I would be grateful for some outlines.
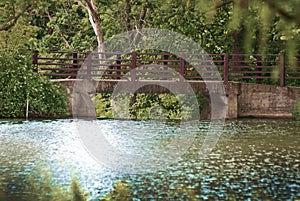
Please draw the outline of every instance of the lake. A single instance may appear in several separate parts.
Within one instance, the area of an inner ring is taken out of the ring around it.
[[[112,166],[100,163],[92,154],[87,151],[78,132],[77,121],[69,119],[64,120],[16,121],[0,120],[0,188],[8,194],[14,195],[24,190],[26,183],[26,178],[34,172],[41,169],[51,172],[52,182],[66,186],[70,183],[72,176],[76,175],[84,190],[88,192],[90,200],[96,200],[112,190],[113,183],[118,180],[124,180],[130,185],[132,200],[187,200],[189,195],[196,200],[295,200],[300,199],[300,142],[299,138],[300,122],[289,120],[271,120],[243,119],[235,121],[227,121],[219,132],[220,136],[217,143],[206,157],[200,157],[200,153],[210,128],[210,123],[206,121],[197,121],[187,122],[173,121],[163,122],[152,120],[142,121],[120,120],[98,120],[93,122],[101,129],[110,144],[125,153],[124,158],[118,158],[120,166]],[[131,154],[136,154],[141,157],[129,169],[127,156]],[[161,164],[153,164],[151,153],[158,150],[162,155],[154,155],[160,159]],[[172,155],[172,149],[181,153],[175,159],[167,156]]]

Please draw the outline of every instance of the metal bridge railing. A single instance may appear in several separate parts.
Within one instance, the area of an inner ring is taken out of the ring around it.
[[[292,83],[300,85],[300,55],[297,55],[295,61],[288,61],[284,54],[209,54],[209,56],[205,54],[187,54],[175,55],[164,52],[133,52],[129,53],[117,52],[106,52],[102,53],[86,52],[79,52],[75,51],[71,52],[57,51],[53,51],[42,54],[35,50],[33,52],[33,63],[36,67],[39,73],[52,79],[77,78],[102,79],[123,79],[131,81],[142,80],[152,80],[159,79],[179,81],[183,79],[190,80],[217,80],[221,77],[224,82],[231,81],[242,81],[269,84],[277,84],[281,86]]]

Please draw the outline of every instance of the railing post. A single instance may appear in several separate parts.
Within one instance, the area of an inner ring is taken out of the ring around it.
[[[86,68],[86,78],[89,80],[91,80],[91,70],[92,60],[92,56],[91,51],[87,51],[89,52],[86,52],[86,60],[87,58],[86,66],[87,70]]]
[[[181,57],[184,55],[180,55],[180,72],[181,78],[180,76],[180,81],[184,81],[184,77],[185,63],[184,59]]]
[[[223,71],[224,69],[223,76],[224,82],[228,82],[229,80],[229,54],[227,53],[225,54],[224,55],[224,67]]]
[[[116,79],[121,79],[121,55],[119,54],[115,55],[117,56],[117,62],[116,60],[117,68],[116,66],[117,71],[117,73],[116,71],[117,75]]]
[[[164,62],[163,60],[163,65],[166,65],[167,67],[168,63],[169,55],[165,53],[163,54],[163,58]]]
[[[168,63],[169,55],[164,53],[163,56],[163,61],[164,59],[163,63],[164,67],[163,69],[164,69],[163,75],[163,79],[167,79],[169,78],[165,75],[168,75],[168,71],[167,73],[168,69]]]
[[[256,71],[260,71],[257,73],[256,72],[257,79],[256,77],[256,82],[257,84],[261,84],[263,79],[264,78],[257,78],[263,76],[262,72],[261,74],[262,70],[262,67],[263,65],[261,61],[257,62],[256,63]],[[262,58],[261,59],[262,61]]]
[[[75,50],[73,53],[73,68],[78,68],[78,54]]]
[[[33,50],[33,60],[32,64],[34,65],[34,71],[37,72],[38,72],[38,55],[39,51],[37,50]]]
[[[137,54],[136,52],[132,52],[132,57],[131,72],[130,70],[131,74],[131,81],[136,81],[136,69],[135,71],[136,67],[137,58]]]
[[[279,73],[280,83],[280,87],[284,87],[285,85],[285,55],[286,54],[282,53],[278,56],[280,56],[279,63]]]

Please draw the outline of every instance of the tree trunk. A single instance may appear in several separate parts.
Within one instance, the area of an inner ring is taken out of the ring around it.
[[[97,6],[95,4],[94,0],[85,0],[87,6],[86,7],[87,10],[89,15],[89,20],[93,28],[95,34],[97,38],[98,47],[98,51],[100,52],[104,52],[104,42],[102,26],[101,25],[101,21],[99,15]]]

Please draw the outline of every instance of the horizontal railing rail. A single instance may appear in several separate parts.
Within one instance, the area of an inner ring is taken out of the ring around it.
[[[268,84],[277,84],[281,86],[288,84],[300,85],[300,55],[297,55],[295,60],[289,62],[285,54],[187,54],[174,55],[169,53],[161,52],[156,53],[154,52],[145,53],[135,52],[128,53],[118,52],[105,52],[101,53],[87,52],[65,52],[61,51],[49,52],[42,54],[35,50],[33,52],[33,63],[36,67],[39,73],[52,79],[63,78],[77,78],[100,79],[117,79],[134,81],[139,80],[172,80],[176,81],[191,80],[204,80],[221,81],[220,78],[225,82],[230,81],[243,81]]]

